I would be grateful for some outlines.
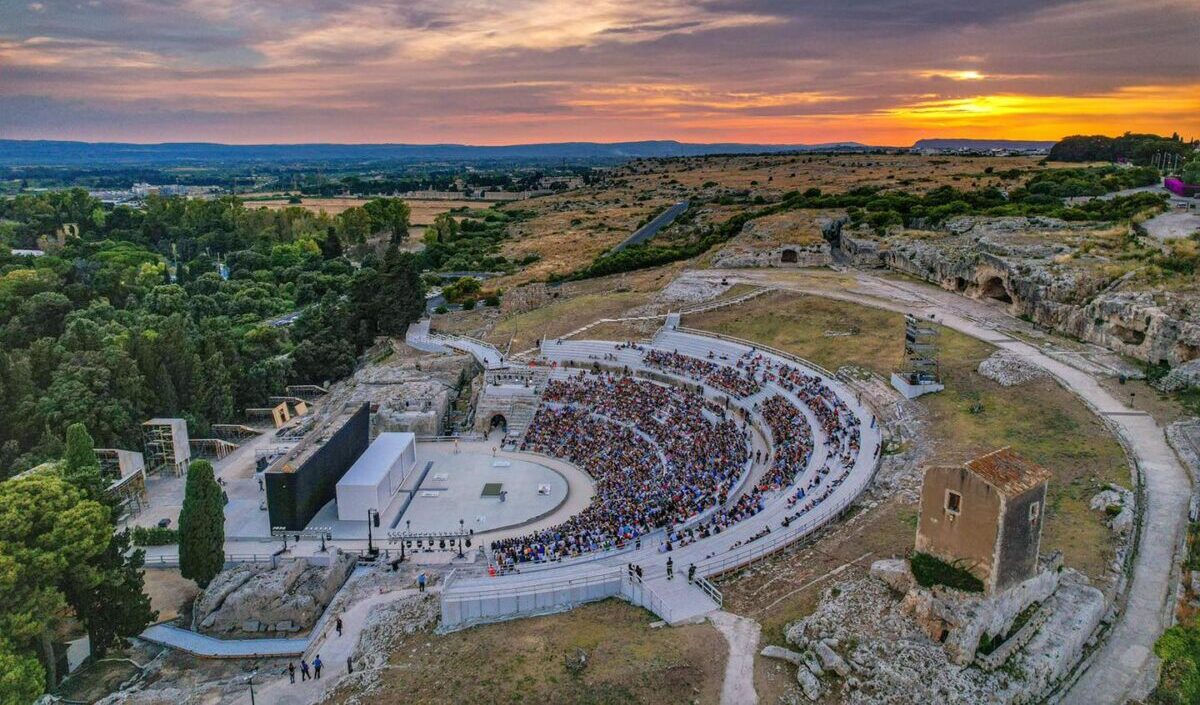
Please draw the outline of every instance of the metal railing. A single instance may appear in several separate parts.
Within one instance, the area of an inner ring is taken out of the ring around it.
[[[654,613],[669,623],[673,623],[675,612],[667,603],[650,585],[640,578],[630,578],[627,573],[622,581],[622,595],[631,603],[642,607]]]
[[[493,599],[518,596],[533,593],[591,586],[622,579],[625,567],[612,567],[600,572],[592,572],[582,576],[545,581],[520,581],[518,575],[493,579],[495,584],[491,585],[470,584],[461,586],[462,592],[455,595],[448,584],[443,583],[442,597],[443,601],[454,599]]]
[[[850,494],[828,507],[819,507],[804,514],[798,519],[794,521],[785,533],[773,532],[769,539],[756,541],[728,552],[724,555],[701,561],[696,564],[699,573],[705,576],[717,576],[740,568],[784,549],[814,532],[841,515],[855,503],[874,475],[873,472]]]
[[[723,595],[719,589],[705,577],[701,575],[697,575],[694,581],[720,608],[723,608]]]
[[[276,557],[272,554],[232,554],[226,553],[225,558],[226,564],[235,563],[247,563],[270,562]],[[144,568],[166,568],[179,567],[179,556],[159,555],[157,556],[147,556],[144,560]]]

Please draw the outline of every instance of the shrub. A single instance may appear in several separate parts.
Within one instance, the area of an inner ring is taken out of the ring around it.
[[[469,311],[475,309],[476,301],[473,299],[468,299],[462,302],[462,309],[465,311]]]
[[[1169,705],[1200,702],[1200,622],[1193,618],[1169,629],[1160,637],[1154,648],[1155,654],[1163,661],[1159,685],[1147,701],[1151,703]]]
[[[437,314],[444,314],[448,313],[448,309],[445,305],[440,305],[435,308],[434,312]]]
[[[500,305],[500,296],[496,294],[493,294],[486,297],[484,301],[487,306],[495,307]]]
[[[940,585],[969,592],[983,592],[983,582],[956,561],[953,565],[929,554],[919,552],[914,554],[910,560],[910,564],[916,581],[923,587],[931,587],[935,585]]]
[[[163,527],[147,527],[135,526],[132,531],[132,539],[135,546],[160,546],[177,544],[179,540],[179,532],[175,529]]]

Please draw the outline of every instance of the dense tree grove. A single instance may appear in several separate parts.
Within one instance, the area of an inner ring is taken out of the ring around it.
[[[378,199],[347,220],[294,208],[276,211],[249,208],[235,198],[202,200],[151,196],[143,208],[107,207],[78,189],[0,199],[0,397],[0,478],[61,454],[66,427],[81,422],[100,445],[139,449],[139,423],[150,416],[186,417],[194,436],[206,435],[209,424],[234,420],[242,408],[259,405],[290,382],[325,382],[352,371],[356,357],[380,334],[398,334],[421,313],[424,297],[416,257],[397,252],[378,257],[364,239],[379,234],[395,241],[407,233],[408,206],[392,199]],[[42,257],[14,257],[7,247],[36,247],[40,238],[48,250]],[[297,310],[303,312],[296,326],[275,326],[271,319]],[[56,243],[63,224],[77,224],[80,236]]]
[[[1066,137],[1056,144],[1051,150],[1048,158],[1052,161],[1082,162],[1126,160],[1136,165],[1149,165],[1155,154],[1178,154],[1186,156],[1197,150],[1195,142],[1185,142],[1177,135],[1166,137],[1150,134],[1126,133],[1118,137],[1109,137],[1101,135],[1078,135]]]
[[[93,655],[101,657],[121,638],[136,634],[157,617],[143,591],[143,551],[131,550],[129,530],[115,534],[115,510],[111,497],[106,496],[92,438],[80,423],[69,427],[63,458],[19,477],[0,482],[0,704],[31,702],[58,679],[52,641],[60,624],[72,618],[89,634]]]

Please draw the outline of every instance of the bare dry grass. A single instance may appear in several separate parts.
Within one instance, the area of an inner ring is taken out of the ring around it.
[[[708,623],[671,629],[650,629],[653,615],[615,599],[578,608],[562,614],[483,626],[444,636],[418,633],[405,638],[391,656],[389,669],[382,675],[382,688],[370,696],[374,703],[537,703],[556,704],[579,703],[718,703],[728,649],[723,637]],[[585,653],[587,665],[576,672],[567,664]]]
[[[179,570],[174,568],[156,568],[144,570],[145,593],[151,598],[151,608],[159,612],[158,621],[164,621],[175,618],[185,606],[197,596],[199,590],[194,582],[181,576]]]
[[[515,261],[535,253],[541,259],[498,283],[505,287],[576,271],[632,233],[642,223],[671,204],[685,198],[708,197],[697,218],[700,225],[718,225],[750,206],[744,203],[721,203],[710,199],[729,193],[775,200],[790,191],[818,188],[825,192],[842,192],[865,186],[899,189],[917,193],[948,185],[964,189],[1016,186],[1041,168],[1033,157],[976,157],[903,155],[742,155],[653,160],[637,160],[612,170],[604,185],[518,202],[503,207],[533,211],[533,218],[511,225],[502,253]],[[1018,169],[1019,175],[1004,174]]]
[[[827,191],[842,191],[864,186],[897,187],[920,193],[946,184],[968,189],[1013,184],[1017,180],[1006,180],[998,173],[1014,169],[1040,171],[1036,157],[992,157],[903,155],[805,155],[723,156],[635,162],[619,172],[628,175],[630,182],[640,188],[660,188],[668,185],[688,189],[702,188],[711,183],[727,188],[778,194],[815,187]]]
[[[639,194],[628,188],[613,188],[600,190],[589,189],[519,202],[511,207],[535,212],[534,217],[511,225],[501,253],[510,259],[518,261],[534,253],[541,258],[518,273],[498,281],[499,285],[507,287],[530,281],[542,280],[554,274],[567,274],[581,267],[630,236],[642,223],[668,206],[672,202],[655,194]]]
[[[248,201],[245,205],[249,208],[263,207],[273,210],[278,210],[289,207],[300,207],[315,212],[324,212],[330,215],[336,215],[352,207],[361,206],[371,199],[350,197],[344,198],[333,197],[329,198],[305,197],[300,204],[290,204],[286,198]],[[411,209],[410,222],[416,226],[424,226],[432,223],[436,215],[458,208],[486,208],[492,205],[488,202],[464,200],[405,199]]]

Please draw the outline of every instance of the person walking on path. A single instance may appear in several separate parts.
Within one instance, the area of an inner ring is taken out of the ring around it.
[[[309,665],[306,660],[301,659],[301,677],[302,682],[307,681],[310,677],[309,669]]]
[[[629,578],[632,583],[635,574],[634,563],[630,562],[627,567]]]
[[[349,655],[347,658],[347,673],[352,675],[353,671],[352,659]]]
[[[322,662],[319,655],[318,653],[313,661],[314,679],[320,679],[321,677]]]
[[[425,572],[421,572],[418,577],[418,581],[419,592],[424,593],[427,579]]]
[[[687,580],[689,584],[693,582],[695,577],[696,571],[696,567],[693,563],[688,567]]]
[[[337,616],[335,623],[335,627],[339,638],[342,634],[343,630],[343,623],[341,618]]]
[[[642,582],[643,574],[643,570],[640,565],[636,565],[635,568],[636,575],[639,582]]]
[[[667,575],[668,580],[673,580],[673,559],[669,557],[666,565]]]
[[[294,662],[289,662],[288,671],[291,685],[295,683],[295,674],[296,670]]]

